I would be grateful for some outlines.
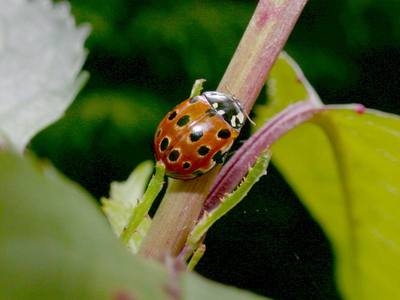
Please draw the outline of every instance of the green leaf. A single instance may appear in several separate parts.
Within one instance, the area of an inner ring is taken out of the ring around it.
[[[74,184],[62,177],[54,170],[36,161],[34,165],[29,160],[5,153],[0,154],[0,299],[117,299],[117,295],[124,294],[140,299],[168,299],[162,287],[167,281],[166,273],[158,266],[143,262],[129,254],[117,241],[93,199]]]
[[[400,120],[398,116],[370,110],[363,114],[344,109],[332,110],[327,111],[315,118],[313,123],[307,123],[290,132],[272,147],[273,161],[317,221],[321,224],[331,241],[335,252],[337,283],[345,299],[399,299],[400,293],[397,277],[400,271],[400,187],[399,183],[400,173]],[[282,95],[278,98],[280,108],[292,102],[292,96],[299,96],[300,92],[293,95]],[[270,113],[269,106],[262,108],[264,117]],[[285,88],[292,89],[294,82],[289,80]],[[281,70],[275,69],[275,79]]]
[[[193,85],[192,88],[190,95],[190,98],[192,98],[201,94],[203,89],[203,84],[207,81],[204,79],[197,79]]]
[[[259,300],[263,299],[266,300],[267,298],[263,297],[235,288],[227,288],[221,289],[221,285],[215,283],[209,280],[205,280],[196,274],[190,273],[190,276],[186,276],[181,279],[181,282],[183,286],[183,299],[188,300],[202,300],[206,299],[227,300],[237,300],[241,299],[246,300]]]
[[[102,208],[108,219],[116,235],[119,237],[126,226],[134,209],[138,204],[144,193],[148,181],[153,171],[153,163],[150,161],[145,161],[137,166],[126,181],[122,182],[112,182],[110,190],[110,199],[102,198]],[[151,222],[150,216],[149,218],[148,216],[142,220],[135,233],[131,235],[128,245],[129,249],[134,253],[137,253],[142,240],[146,234]]]
[[[165,300],[175,299],[171,287],[175,287],[180,299],[208,299],[212,300],[245,299],[265,299],[246,292],[216,284],[190,273],[180,273],[179,279],[173,275],[168,276],[166,271],[158,264],[130,254],[115,237],[93,199],[79,187],[62,176],[54,169],[38,161],[4,152],[0,153],[0,299],[21,300],[49,299],[116,300],[120,299]]]

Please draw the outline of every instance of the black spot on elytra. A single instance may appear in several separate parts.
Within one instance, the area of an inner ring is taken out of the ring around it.
[[[183,165],[184,170],[185,169],[189,169],[191,167],[191,163],[189,162],[184,162]]]
[[[218,137],[223,139],[227,139],[231,136],[231,132],[227,129],[221,129],[218,133],[217,135]]]
[[[224,161],[224,160],[226,153],[223,154],[222,151],[218,151],[213,157],[212,159],[218,164],[222,164]]]
[[[179,159],[180,153],[179,151],[175,149],[176,150],[172,150],[169,155],[168,158],[169,160],[173,162],[177,161],[178,157]]]
[[[170,114],[168,118],[169,120],[173,120],[177,115],[177,113],[178,112],[174,111],[171,113]]]
[[[192,173],[192,174],[197,177],[198,176],[200,176],[204,174],[201,170],[197,170]]]
[[[177,125],[181,127],[185,125],[189,122],[190,118],[189,115],[185,115],[179,119],[177,123]]]
[[[202,146],[197,150],[199,151],[197,151],[199,155],[204,156],[210,151],[210,148],[206,146]]]
[[[156,136],[157,137],[159,137],[161,134],[162,130],[160,129],[158,129]]]
[[[195,142],[199,140],[203,135],[203,131],[199,130],[201,131],[193,131],[190,135],[190,140],[193,142]]]
[[[160,144],[160,149],[161,151],[165,151],[167,148],[169,144],[169,139],[166,137],[164,137]]]

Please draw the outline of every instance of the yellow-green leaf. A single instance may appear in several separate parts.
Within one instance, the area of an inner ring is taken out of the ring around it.
[[[108,300],[120,299],[124,294],[126,299],[170,299],[162,287],[168,283],[167,273],[159,266],[147,263],[133,256],[123,247],[112,233],[110,227],[93,199],[75,184],[68,181],[54,170],[44,166],[39,162],[6,153],[0,151],[0,299],[42,299],[85,299]]]
[[[374,112],[358,115],[350,111],[331,111],[318,119],[322,127],[311,124],[306,124],[296,129],[273,146],[274,162],[314,216],[324,228],[333,245],[335,251],[338,285],[346,299],[398,299],[400,295],[400,288],[397,283],[400,269],[400,117]]]
[[[400,288],[398,284],[398,275],[400,271],[400,120],[398,116],[371,110],[367,110],[363,115],[350,110],[338,109],[327,110],[309,123],[304,124],[290,132],[272,147],[273,161],[314,217],[321,225],[330,239],[333,246],[336,264],[336,273],[338,286],[345,299],[400,299]],[[272,107],[266,106],[259,108],[258,123],[265,122],[264,118],[276,112],[278,106],[282,108],[305,95],[294,82],[289,80],[279,86],[288,90],[297,88],[298,92],[292,93],[285,91],[271,91],[276,95],[280,95]],[[274,80],[279,80],[288,70],[277,65],[272,74]],[[287,60],[286,67],[292,65],[293,71],[298,70],[293,61]]]

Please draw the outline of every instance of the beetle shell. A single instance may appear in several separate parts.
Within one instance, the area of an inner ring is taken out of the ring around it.
[[[157,161],[163,162],[166,168],[166,174],[171,177],[183,180],[192,179],[205,173],[214,167],[217,163],[223,163],[224,158],[238,135],[243,122],[243,117],[240,103],[232,97],[222,93],[214,92],[205,92],[202,95],[187,99],[178,105],[165,116],[158,126],[154,140],[154,150]]]

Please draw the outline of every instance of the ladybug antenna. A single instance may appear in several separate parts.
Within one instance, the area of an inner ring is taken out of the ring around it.
[[[250,123],[254,126],[256,126],[256,124],[250,117],[248,113],[244,110],[243,109],[243,113]]]

